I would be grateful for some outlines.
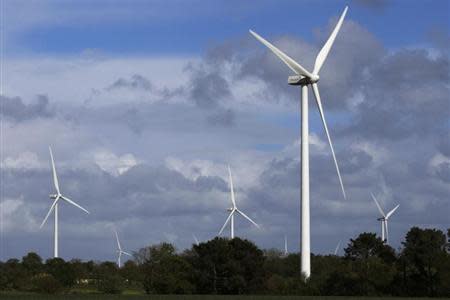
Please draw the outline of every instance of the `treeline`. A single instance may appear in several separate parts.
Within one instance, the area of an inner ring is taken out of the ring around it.
[[[202,243],[178,254],[172,244],[164,243],[143,248],[134,253],[134,260],[127,261],[120,270],[114,262],[85,262],[75,259],[67,262],[60,258],[49,259],[44,262],[36,253],[30,253],[20,260],[12,259],[0,263],[0,290],[31,291],[45,293],[71,293],[83,290],[99,291],[105,293],[120,293],[125,289],[134,289],[150,294],[241,294],[318,295],[407,296],[450,296],[450,228],[446,235],[440,230],[413,227],[407,234],[398,253],[392,248],[384,243],[372,233],[363,233],[348,242],[344,256],[326,255],[312,255],[312,277],[306,281],[299,275],[300,260],[298,252],[285,256],[278,250],[262,250],[250,241],[237,238],[233,240],[218,238]]]

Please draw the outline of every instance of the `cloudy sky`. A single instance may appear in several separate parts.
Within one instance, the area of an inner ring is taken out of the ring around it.
[[[196,1],[22,1],[4,0],[2,19],[3,41],[3,95],[1,99],[1,170],[0,259],[22,256],[29,251],[36,251],[46,258],[52,255],[52,221],[38,229],[52,201],[47,196],[53,192],[48,145],[52,146],[63,193],[91,211],[90,216],[64,202],[60,206],[60,253],[63,258],[102,259],[114,260],[115,242],[111,227],[118,229],[124,247],[131,252],[147,245],[164,241],[173,242],[180,251],[193,243],[193,233],[202,241],[215,236],[225,220],[230,203],[226,165],[232,168],[238,206],[262,226],[259,230],[240,218],[236,220],[236,233],[266,248],[282,248],[286,233],[291,251],[299,250],[300,168],[300,146],[299,89],[286,84],[291,71],[248,34],[248,29],[253,29],[310,69],[317,54],[346,4],[350,5],[347,17],[321,73],[322,99],[349,199],[343,200],[330,152],[317,110],[311,100],[311,192],[312,252],[331,253],[340,239],[344,243],[362,231],[379,232],[378,213],[369,193],[374,193],[386,210],[401,205],[389,224],[392,246],[398,248],[405,233],[411,226],[450,228],[449,41],[449,5],[447,1],[354,0],[342,1]]]

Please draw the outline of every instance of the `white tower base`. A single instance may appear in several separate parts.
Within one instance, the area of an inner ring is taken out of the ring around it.
[[[310,206],[309,183],[309,136],[308,103],[308,85],[301,85],[301,164],[301,236],[301,272],[306,279],[310,277],[311,272],[310,265]]]
[[[54,228],[54,258],[57,258],[58,256],[58,207],[59,203],[57,203],[55,204],[54,213],[54,221],[55,219]]]

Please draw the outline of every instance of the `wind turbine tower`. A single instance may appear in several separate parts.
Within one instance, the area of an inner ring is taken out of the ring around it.
[[[249,31],[253,36],[267,47],[296,74],[288,77],[288,85],[301,86],[301,273],[308,279],[311,273],[310,266],[310,214],[309,153],[309,129],[308,96],[308,86],[311,86],[314,94],[325,131],[331,150],[344,199],[346,198],[344,187],[330,136],[326,122],[317,83],[320,79],[319,72],[328,55],[330,50],[341,27],[348,9],[346,6],[330,36],[317,56],[315,62],[313,71],[311,73],[302,66],[259,35],[251,30]]]

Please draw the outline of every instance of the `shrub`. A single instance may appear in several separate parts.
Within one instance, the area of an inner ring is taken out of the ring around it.
[[[124,283],[122,278],[118,275],[114,274],[110,275],[104,276],[99,280],[98,285],[98,290],[101,292],[109,294],[121,294],[123,290]]]
[[[33,288],[34,291],[41,293],[54,294],[58,292],[62,287],[58,280],[57,280],[50,274],[45,273],[41,273],[36,275],[32,277],[31,281]]]

